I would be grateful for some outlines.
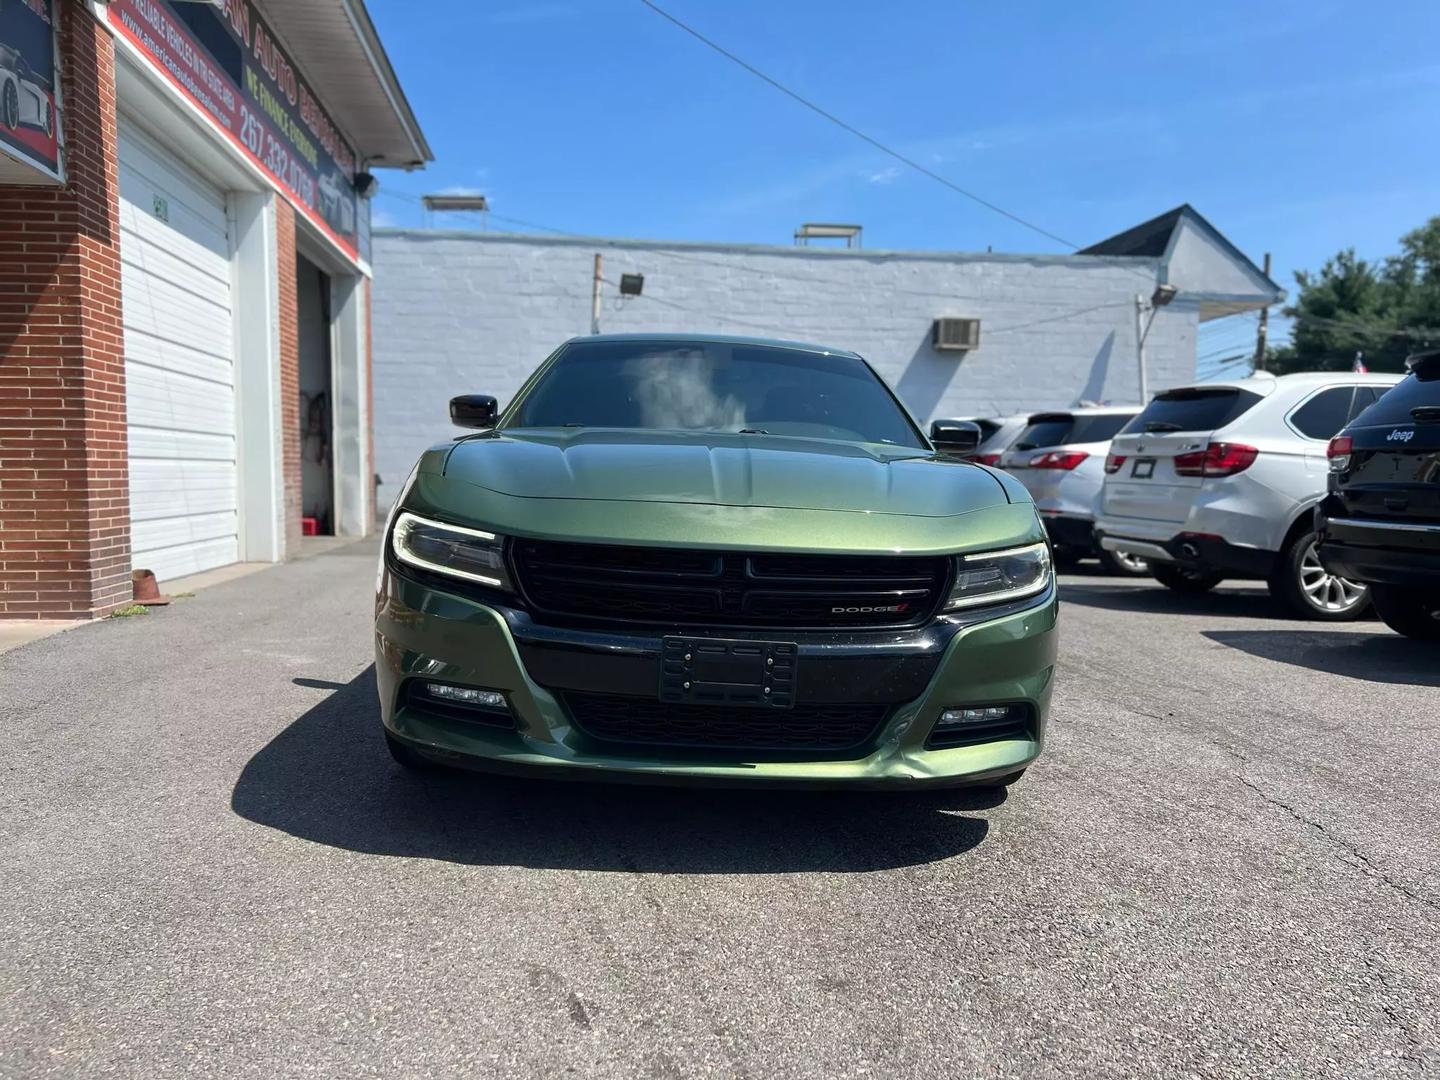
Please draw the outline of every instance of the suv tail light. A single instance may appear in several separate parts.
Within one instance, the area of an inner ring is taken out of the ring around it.
[[[970,456],[970,460],[983,465],[992,466],[997,466],[1002,455],[998,453],[983,453]]]
[[[1353,450],[1353,437],[1346,435],[1340,435],[1332,439],[1327,447],[1327,455],[1330,471],[1336,473],[1344,473],[1349,467]]]
[[[1239,474],[1253,464],[1259,453],[1257,448],[1243,444],[1218,442],[1211,442],[1205,450],[1177,455],[1173,460],[1176,473],[1182,476],[1223,477]]]
[[[1104,467],[1105,474],[1113,474],[1119,471],[1127,459],[1127,455],[1122,455],[1111,453],[1107,455]]]
[[[1054,469],[1068,471],[1073,470],[1089,457],[1088,453],[1077,451],[1068,452],[1062,451],[1052,451],[1041,455],[1029,463],[1029,468]]]

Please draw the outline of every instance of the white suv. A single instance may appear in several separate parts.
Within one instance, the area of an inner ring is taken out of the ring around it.
[[[1141,411],[1133,407],[1088,407],[1032,414],[1025,427],[998,460],[998,467],[1013,474],[1029,490],[1055,549],[1057,562],[1063,564],[1094,555],[1113,573],[1149,574],[1145,559],[1099,549],[1094,540],[1095,505],[1105,477],[1103,469],[1112,438]]]
[[[1398,375],[1313,373],[1278,376],[1263,374],[1232,382],[1205,384],[1163,392],[1112,442],[1096,527],[1103,549],[1149,559],[1154,576],[1167,587],[1184,592],[1205,592],[1226,578],[1265,579],[1273,595],[1303,617],[1325,620],[1355,619],[1370,604],[1368,588],[1327,573],[1316,556],[1311,510],[1327,490],[1327,441],[1400,379]]]

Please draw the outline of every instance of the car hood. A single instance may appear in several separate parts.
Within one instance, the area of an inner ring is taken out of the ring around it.
[[[975,465],[915,449],[831,441],[722,433],[652,432],[587,429],[583,430],[530,430],[522,434],[496,433],[459,440],[448,453],[443,468],[445,479],[520,498],[823,510],[945,518],[1011,502],[999,476]]]

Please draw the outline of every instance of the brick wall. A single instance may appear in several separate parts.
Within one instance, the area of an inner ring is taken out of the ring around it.
[[[121,315],[114,58],[111,40],[79,2],[60,5],[67,182],[64,188],[0,187],[0,618],[101,616],[128,602],[131,594],[124,364]]]
[[[280,398],[284,496],[283,503],[286,556],[293,556],[299,548],[303,498],[299,374],[297,259],[295,239],[295,210],[284,200],[278,198],[275,202],[277,227],[277,272],[279,287]]]
[[[800,339],[856,349],[871,361],[922,421],[945,416],[992,415],[1073,405],[1080,399],[1129,403],[1138,399],[1134,296],[1152,291],[1157,265],[1153,260],[1094,257],[885,252],[508,236],[498,234],[380,230],[374,235],[375,469],[384,479],[378,503],[386,509],[423,448],[459,433],[448,422],[447,399],[461,392],[494,393],[504,402],[530,372],[565,338],[588,333],[593,254],[602,251],[606,281],[601,322],[604,331],[715,332]],[[1178,303],[1160,314],[1148,340],[1150,388],[1156,390],[1192,379],[1197,312]],[[943,315],[981,318],[981,348],[970,353],[941,353],[930,346],[932,320]],[[645,274],[644,296],[621,301],[614,284],[625,271]]]

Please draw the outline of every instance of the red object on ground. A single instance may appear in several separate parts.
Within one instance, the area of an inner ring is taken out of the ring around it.
[[[307,537],[319,535],[319,525],[318,518],[307,516],[302,518],[302,535]]]
[[[171,598],[161,594],[158,581],[152,571],[145,569],[132,571],[132,591],[134,603],[145,606],[166,606],[171,602]]]

